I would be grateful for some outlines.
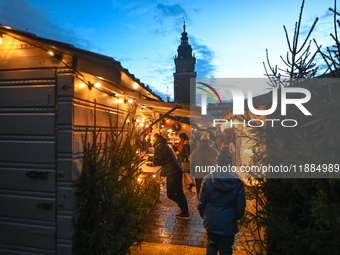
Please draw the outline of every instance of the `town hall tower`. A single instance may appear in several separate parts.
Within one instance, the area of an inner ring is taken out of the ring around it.
[[[178,104],[189,105],[196,105],[196,91],[195,86],[192,86],[190,91],[190,78],[196,78],[196,74],[195,69],[196,60],[195,55],[192,54],[192,50],[191,46],[188,42],[188,35],[186,31],[185,32],[186,26],[184,21],[182,36],[181,39],[181,43],[178,47],[177,51],[177,55],[174,60],[175,64],[176,70],[174,74],[174,102]],[[192,84],[195,84],[195,81],[191,80]]]

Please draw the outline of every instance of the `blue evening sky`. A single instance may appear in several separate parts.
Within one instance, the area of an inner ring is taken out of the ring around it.
[[[285,56],[288,49],[286,42],[283,25],[287,27],[289,34],[292,39],[295,22],[298,20],[302,0],[255,1],[251,0],[230,1],[216,0],[209,1],[199,0],[180,1],[162,0],[158,1],[150,0],[121,1],[109,0],[92,1],[86,0],[60,0],[56,1],[46,0],[0,0],[0,24],[34,33],[39,36],[57,40],[73,44],[77,47],[112,57],[117,60],[143,83],[148,84],[153,90],[164,98],[168,86],[171,93],[173,89],[174,56],[177,52],[183,26],[183,17],[185,18],[189,40],[197,59],[196,69],[198,78],[214,77],[219,78],[249,78],[264,77],[264,70],[263,63],[266,59],[265,49],[268,49],[272,66],[276,64],[283,67],[280,55]],[[302,34],[306,33],[316,17],[320,17],[317,26],[312,35],[322,46],[329,46],[333,43],[329,35],[333,30],[333,17],[327,8],[334,6],[334,0],[306,0],[303,16],[302,29]]]

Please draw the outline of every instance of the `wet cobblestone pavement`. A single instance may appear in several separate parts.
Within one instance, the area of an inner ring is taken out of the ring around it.
[[[166,193],[165,186],[161,185],[160,201],[155,203],[154,207],[151,209],[145,231],[141,236],[144,242],[153,243],[158,243],[180,245],[205,248],[207,244],[207,236],[206,231],[203,226],[203,219],[200,217],[197,209],[198,201],[196,194],[196,189],[192,187],[192,192],[185,187],[183,189],[187,199],[189,208],[190,220],[177,219],[175,215],[180,213],[180,209],[175,202],[167,198]],[[243,250],[241,246],[242,239],[240,241],[237,234],[236,236],[234,245],[234,249],[239,251]]]

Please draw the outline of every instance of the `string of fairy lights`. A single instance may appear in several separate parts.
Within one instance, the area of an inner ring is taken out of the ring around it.
[[[78,88],[83,88],[87,87],[90,90],[95,89],[109,96],[116,98],[116,103],[120,104],[121,103],[128,103],[132,106],[135,102],[135,99],[123,96],[124,92],[119,88],[115,88],[116,92],[115,90],[113,94],[111,89],[103,89],[102,81],[103,83],[105,78],[98,76],[91,76],[90,78],[86,77],[87,75],[82,73],[66,63],[63,59],[63,55],[62,52],[55,50],[47,49],[37,44],[24,41],[17,37],[6,33],[0,32],[0,45],[3,43],[4,35],[8,36],[14,39],[22,42],[45,51],[48,55],[58,60],[62,63],[68,68],[72,70],[74,74],[82,83],[78,84]],[[137,82],[133,82],[133,88],[137,90],[140,85]],[[11,29],[9,26],[5,28]],[[144,105],[140,107],[146,108]]]
[[[148,128],[154,122],[154,116],[151,118],[146,118],[142,111],[153,110],[145,105],[137,102],[136,98],[124,95],[124,91],[110,83],[105,82],[105,78],[100,76],[91,75],[77,70],[64,61],[62,51],[49,48],[48,46],[40,46],[43,44],[36,41],[29,41],[23,40],[14,35],[6,33],[0,32],[0,47],[5,48],[3,44],[7,36],[31,46],[45,51],[50,57],[58,60],[68,69],[72,70],[73,74],[80,82],[73,85],[78,87],[76,88],[83,89],[87,88],[90,92],[93,89],[101,93],[105,96],[109,96],[115,99],[115,103],[117,104],[117,110],[120,103],[128,104],[130,108],[134,108],[136,112],[133,119],[134,127],[139,128]],[[179,123],[179,130],[186,127],[186,124],[181,125],[177,120],[173,125],[165,125],[165,123],[160,125],[160,132],[168,133],[169,136],[173,136],[177,132],[175,126]],[[136,82],[132,82],[132,89],[137,90],[141,85]],[[147,178],[155,178],[157,174],[147,175]],[[64,90],[71,89],[66,84],[63,88]],[[140,176],[137,180],[147,179]],[[9,45],[8,49],[12,48],[13,45]],[[149,130],[150,135],[153,130]],[[108,111],[111,113],[116,113],[112,111]],[[165,122],[169,122],[168,118]],[[5,27],[9,29],[11,27]],[[127,122],[131,122],[128,119]]]

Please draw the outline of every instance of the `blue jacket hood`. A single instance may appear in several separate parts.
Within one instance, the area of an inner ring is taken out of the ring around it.
[[[226,173],[222,172],[215,172],[211,174],[212,182],[212,183],[214,187],[215,188],[221,192],[229,192],[235,189],[241,180],[239,179],[235,173],[231,173],[227,172]]]

